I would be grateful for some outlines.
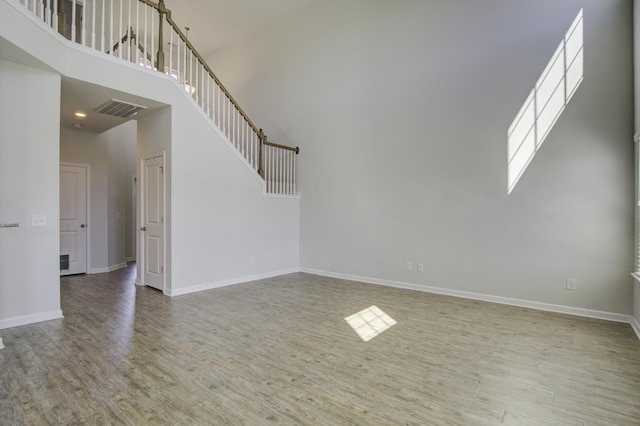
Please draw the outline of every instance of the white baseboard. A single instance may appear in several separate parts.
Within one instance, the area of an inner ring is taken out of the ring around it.
[[[87,273],[90,274],[96,274],[112,272],[116,270],[121,269],[127,267],[127,263],[126,262],[122,262],[122,263],[114,265],[104,268],[93,268]]]
[[[636,334],[638,338],[639,340],[640,338],[640,322],[635,317],[631,316],[630,324]]]
[[[527,308],[539,310],[592,318],[624,323],[630,323],[632,318],[628,315],[574,307],[537,302],[470,292],[414,284],[359,276],[325,271],[306,268],[300,268],[300,272],[329,277],[392,287],[419,291],[450,296],[496,303]]]
[[[134,285],[139,286],[143,286],[142,282],[140,281],[138,277],[137,276],[134,282]]]
[[[218,288],[269,278],[299,272],[299,268],[290,268],[292,269],[287,269],[260,274],[224,280],[220,281],[182,288],[166,290],[164,293],[172,297]]]
[[[0,320],[0,329],[3,329],[21,326],[40,322],[63,318],[62,310],[56,310],[54,311],[44,312],[30,315],[14,317]]]

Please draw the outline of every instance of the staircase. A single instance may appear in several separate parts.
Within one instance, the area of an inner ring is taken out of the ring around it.
[[[299,153],[299,147],[291,147],[269,141],[265,133],[252,122],[173,20],[171,11],[165,7],[163,0],[156,3],[149,0],[12,0],[20,4],[60,36],[106,55],[144,67],[171,76],[177,84],[223,133],[229,143],[241,154],[248,166],[257,172],[264,181],[265,193],[286,196],[297,195],[296,176],[296,157]]]

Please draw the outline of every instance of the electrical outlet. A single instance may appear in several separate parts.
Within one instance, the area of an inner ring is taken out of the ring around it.
[[[47,226],[47,217],[46,215],[38,214],[33,214],[32,217],[32,226],[35,227],[43,227]]]
[[[577,280],[572,278],[568,278],[566,282],[566,288],[569,290],[576,290],[577,284]]]
[[[418,264],[417,267],[417,272],[424,272],[424,264]]]
[[[406,263],[405,261],[405,271],[411,271],[412,269],[412,262],[407,261]]]

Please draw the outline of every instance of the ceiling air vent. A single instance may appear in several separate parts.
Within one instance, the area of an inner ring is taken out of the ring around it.
[[[129,117],[135,114],[141,110],[146,109],[146,107],[114,99],[112,99],[106,103],[95,109],[95,112],[123,118]]]

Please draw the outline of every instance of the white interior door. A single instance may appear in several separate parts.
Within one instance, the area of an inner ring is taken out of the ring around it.
[[[143,218],[141,232],[143,243],[144,257],[143,274],[144,284],[164,291],[164,247],[165,243],[164,236],[164,156],[162,155],[144,160],[143,201]]]
[[[60,170],[60,255],[69,255],[69,269],[61,270],[60,275],[87,273],[87,166],[61,165]]]

